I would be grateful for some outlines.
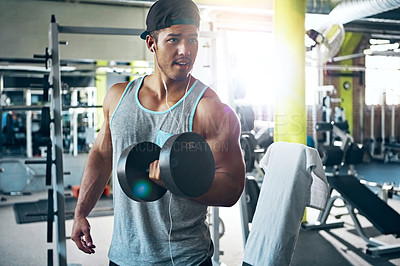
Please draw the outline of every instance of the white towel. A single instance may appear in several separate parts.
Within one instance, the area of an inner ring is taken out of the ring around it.
[[[305,207],[309,206],[323,209],[329,196],[329,192],[328,185],[318,152],[314,149],[301,144],[282,142],[278,142],[271,145],[262,159],[260,163],[265,172],[265,175],[261,189],[250,232],[246,245],[244,255],[244,262],[248,264],[256,266],[275,265],[289,265],[292,258],[293,253],[298,236]]]

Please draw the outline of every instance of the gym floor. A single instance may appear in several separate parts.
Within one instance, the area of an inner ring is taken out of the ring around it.
[[[297,243],[293,258],[292,265],[383,265],[400,265],[400,254],[373,258],[365,253],[366,244],[358,235],[351,219],[344,208],[337,207],[332,209],[332,214],[328,221],[336,220],[334,214],[343,214],[340,219],[345,222],[344,227],[327,231],[301,231]],[[54,244],[47,244],[46,239],[47,222],[42,222],[22,224],[17,224],[13,208],[14,203],[34,201],[47,198],[47,191],[35,191],[31,195],[21,196],[2,196],[7,200],[0,203],[0,259],[0,265],[47,265],[47,249],[54,248]],[[91,224],[94,241],[97,246],[96,253],[92,255],[87,255],[80,252],[71,240],[67,238],[67,259],[68,265],[108,265],[107,255],[112,233],[113,216],[89,218]],[[237,204],[230,208],[220,208],[220,216],[225,226],[225,232],[220,241],[220,249],[223,254],[219,257],[223,265],[232,266],[241,265],[243,254],[243,244],[239,205]],[[393,163],[389,164],[370,163],[357,166],[358,174],[364,179],[377,182],[394,182],[398,185],[400,181],[400,164]],[[391,244],[400,244],[400,239],[396,239],[392,236],[380,236],[378,231],[363,217],[359,217],[362,225],[368,235]],[[316,221],[319,211],[309,208],[307,212],[307,218],[309,222]],[[389,199],[388,204],[400,213],[400,197]],[[72,220],[66,220],[66,235],[69,236],[72,228]],[[78,158],[75,167],[83,162],[82,158]],[[74,159],[68,158],[66,162],[71,163]],[[66,190],[67,195],[71,190]]]

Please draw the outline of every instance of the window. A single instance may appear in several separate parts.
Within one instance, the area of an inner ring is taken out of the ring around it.
[[[366,72],[365,77],[366,81],[365,94],[365,103],[368,105],[380,105],[384,102],[389,105],[396,104],[400,104],[400,57],[391,56],[366,56],[365,64],[366,66]]]

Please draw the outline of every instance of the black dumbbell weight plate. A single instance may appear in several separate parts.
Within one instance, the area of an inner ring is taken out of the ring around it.
[[[160,154],[160,169],[162,176],[160,176],[170,191],[175,195],[183,197],[197,197],[206,193],[210,188],[214,178],[215,170],[215,165],[213,155],[209,146],[203,137],[195,133],[189,132],[175,135],[169,138],[164,145]]]
[[[131,145],[123,151],[118,162],[117,174],[120,185],[125,194],[130,198],[136,201],[146,201],[146,202],[158,200],[160,198],[166,193],[166,189],[158,185],[149,179],[149,165],[154,161],[159,159],[161,148],[156,144],[149,142],[142,142],[135,145]]]

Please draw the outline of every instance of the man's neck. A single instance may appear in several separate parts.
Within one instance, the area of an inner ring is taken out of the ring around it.
[[[155,74],[153,74],[146,77],[143,84],[143,88],[139,92],[139,100],[145,108],[155,111],[164,111],[168,109],[179,101],[185,95],[186,91],[191,85],[194,81],[194,78],[186,79],[186,81],[172,82],[166,83],[167,86],[167,91],[165,89],[163,82],[160,76]],[[168,97],[166,91],[167,93],[168,90]]]
[[[168,96],[177,95],[179,95],[185,92],[188,87],[188,82],[189,82],[191,78],[189,79],[190,73],[189,75],[185,80],[181,81],[177,81],[170,79],[169,79],[163,74],[165,85],[162,78],[160,72],[155,72],[152,76],[151,89],[160,94],[160,95],[164,95],[167,89],[168,93]]]

